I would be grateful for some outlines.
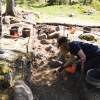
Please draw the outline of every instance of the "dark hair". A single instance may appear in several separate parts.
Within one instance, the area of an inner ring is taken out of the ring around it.
[[[60,37],[58,41],[58,48],[59,48],[61,44],[66,42],[67,41],[68,41],[67,37],[63,37],[65,36],[61,37]]]

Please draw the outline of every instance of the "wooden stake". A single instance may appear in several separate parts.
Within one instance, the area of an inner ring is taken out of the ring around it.
[[[31,32],[29,35],[28,43],[29,43],[30,37]]]
[[[26,45],[27,52],[28,54],[28,45]]]
[[[68,32],[67,34],[67,39],[68,37]]]
[[[23,73],[24,69],[23,71],[24,67],[24,60],[22,60],[22,80],[23,78]]]
[[[82,58],[81,61],[81,80],[83,80],[84,68],[84,58]]]
[[[33,36],[34,34],[34,24],[33,26]]]
[[[65,27],[63,27],[63,36],[65,36]]]

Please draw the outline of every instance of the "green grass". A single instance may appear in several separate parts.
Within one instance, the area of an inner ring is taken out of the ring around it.
[[[99,20],[100,16],[99,18],[100,14],[100,12],[97,8],[100,8],[98,7],[95,6],[98,5],[99,1],[98,4],[97,1],[93,2],[92,4],[87,6],[88,5],[83,5],[77,4],[69,6],[70,5],[58,5],[48,6],[44,6],[44,3],[35,3],[28,1],[26,1],[25,4],[20,4],[22,3],[18,2],[18,5],[22,5],[23,7],[24,8],[19,7],[15,7],[16,10],[23,10],[28,11],[39,12],[43,14],[45,14],[49,16],[56,17],[62,17],[67,18],[73,21],[75,20],[76,21],[82,20],[83,21],[93,22],[98,23],[100,19]],[[98,10],[97,12],[99,13],[87,15],[86,14],[81,12],[82,9],[86,9],[91,8],[89,9],[94,9],[96,7],[97,11]],[[75,15],[75,17],[71,17],[67,16],[71,13],[74,13]],[[4,9],[6,9],[4,4],[3,7],[3,12],[5,11]],[[30,5],[32,9],[29,9],[28,5]],[[41,5],[43,6],[40,6]]]

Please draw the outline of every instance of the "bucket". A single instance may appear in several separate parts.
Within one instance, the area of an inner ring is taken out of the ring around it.
[[[30,35],[30,30],[32,29],[28,28],[23,28],[22,32],[22,36],[25,37],[29,37]]]
[[[86,79],[87,83],[87,87],[92,90],[98,92],[99,91],[100,93],[100,69],[90,69],[87,73]]]
[[[84,28],[83,26],[83,33],[90,33],[91,31],[91,27],[89,27],[85,26]]]
[[[19,33],[19,29],[18,31],[19,27],[15,26],[13,27],[11,27],[10,31],[10,35],[14,35],[15,31],[17,33]]]

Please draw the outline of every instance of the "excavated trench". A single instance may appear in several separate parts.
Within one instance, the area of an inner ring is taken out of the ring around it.
[[[27,85],[31,88],[33,95],[34,99],[32,100],[87,100],[86,94],[84,93],[83,88],[84,88],[83,84],[85,84],[85,75],[82,82],[81,80],[80,77],[80,72],[76,72],[75,74],[70,73],[64,70],[63,72],[59,74],[57,73],[52,73],[60,67],[55,67],[50,65],[50,60],[52,59],[59,60],[65,62],[65,60],[59,58],[59,50],[57,48],[57,44],[55,44],[53,49],[55,52],[46,51],[45,54],[45,56],[41,58],[42,57],[38,58],[35,56],[33,56],[33,60],[28,61],[27,63],[27,67],[25,77],[25,81]],[[38,23],[36,27],[34,27],[38,30],[36,31],[37,35],[35,36],[37,36],[44,33],[44,32],[48,33],[53,32],[57,25],[39,24]],[[61,24],[62,31],[63,31],[63,28],[64,27],[65,27],[66,31],[65,33],[66,37],[69,30],[70,32],[70,29],[76,29],[78,31],[82,31],[83,29],[83,27],[79,26],[70,26],[72,25],[67,26],[62,26]],[[40,49],[32,52],[36,55],[36,52],[44,50],[47,45],[48,47],[48,44],[39,47],[37,42],[36,45],[33,47]],[[99,28],[94,28],[93,27],[92,32],[100,32]],[[77,35],[76,37],[74,36],[69,35],[69,37],[71,40],[73,36],[75,38],[72,39],[80,40]],[[56,38],[51,38],[47,40],[50,41],[51,41],[55,39]],[[38,42],[38,38],[36,41]],[[68,60],[68,57],[67,58]]]

